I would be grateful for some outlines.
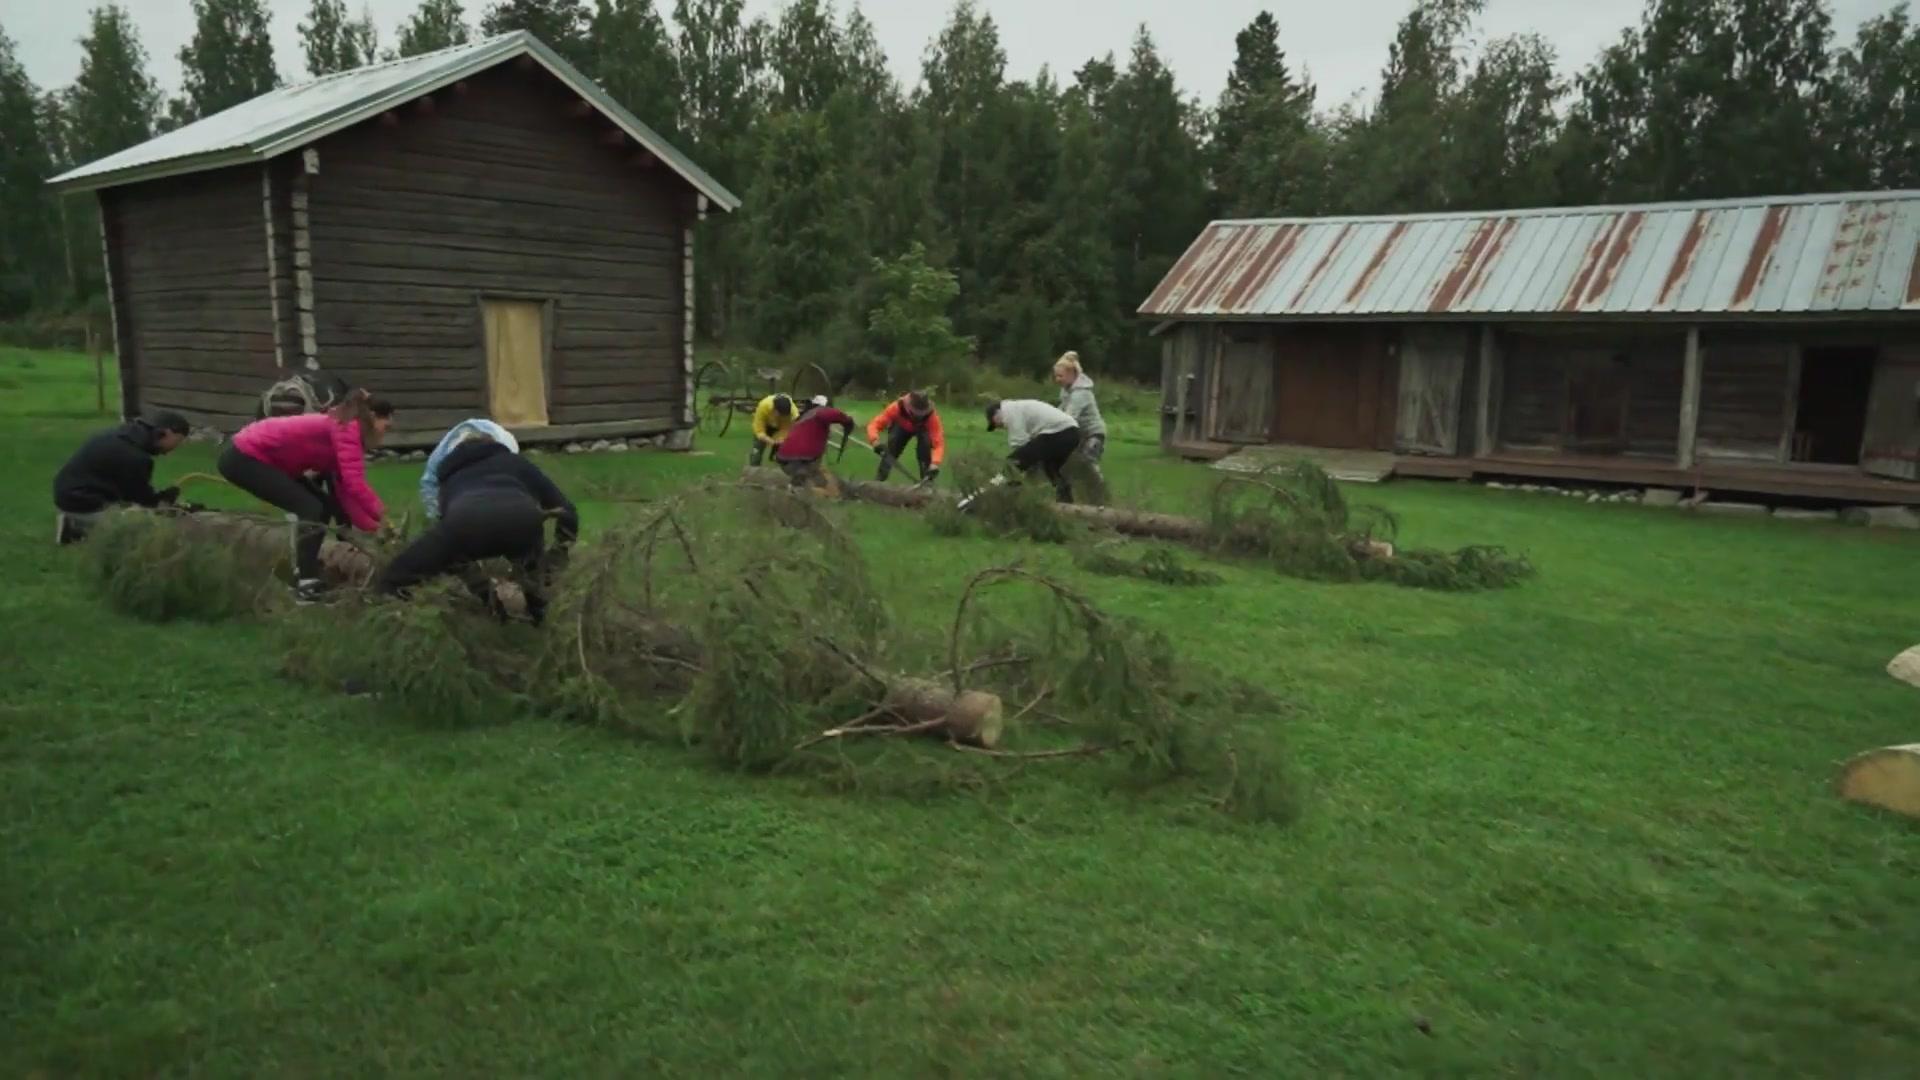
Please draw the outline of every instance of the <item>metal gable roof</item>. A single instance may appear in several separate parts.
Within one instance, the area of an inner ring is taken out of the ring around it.
[[[520,31],[420,55],[376,64],[273,90],[236,106],[53,178],[49,183],[64,191],[84,191],[270,159],[514,58],[529,56],[724,211],[738,208],[740,199],[530,33]]]
[[[1554,317],[1920,313],[1920,190],[1763,199],[1379,217],[1215,221],[1201,233],[1138,311],[1159,320],[1223,318],[1342,319],[1493,316]]]

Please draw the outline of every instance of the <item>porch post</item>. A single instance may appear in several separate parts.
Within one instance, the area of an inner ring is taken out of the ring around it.
[[[1495,401],[1495,390],[1500,360],[1496,329],[1491,323],[1481,326],[1478,377],[1478,401],[1474,453],[1478,457],[1486,457],[1493,452],[1497,425],[1493,412]]]
[[[1694,464],[1701,384],[1702,362],[1698,326],[1687,328],[1682,394],[1678,436],[1677,465],[1682,469],[1691,469]]]

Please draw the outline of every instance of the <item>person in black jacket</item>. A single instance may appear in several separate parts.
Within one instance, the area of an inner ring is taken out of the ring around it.
[[[556,517],[555,542],[561,556],[578,535],[578,514],[573,504],[538,466],[482,433],[472,433],[442,462],[439,471],[440,518],[436,525],[400,553],[378,576],[376,590],[402,596],[409,588],[443,573],[458,573],[474,594],[493,607],[494,595],[490,583],[473,571],[473,564],[485,558],[502,557],[511,561],[526,600],[528,616],[537,624],[544,617],[546,578],[556,566],[545,550],[544,520]]]
[[[151,485],[156,456],[170,453],[185,441],[189,431],[188,421],[176,412],[160,411],[91,436],[60,469],[53,480],[53,497],[57,512],[56,540],[62,545],[79,541],[105,510],[120,505],[151,507],[173,504],[179,493],[177,486],[156,491]]]

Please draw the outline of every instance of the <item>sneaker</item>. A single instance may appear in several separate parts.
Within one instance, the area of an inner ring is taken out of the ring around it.
[[[296,606],[306,606],[325,602],[332,597],[332,588],[325,581],[318,579],[302,579],[294,585],[293,593]]]

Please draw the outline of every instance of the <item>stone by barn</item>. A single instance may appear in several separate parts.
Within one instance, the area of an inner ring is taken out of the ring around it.
[[[1893,191],[1707,202],[1347,218],[1222,221],[1208,225],[1140,309],[1163,337],[1163,441],[1190,456],[1217,456],[1242,445],[1271,443],[1373,460],[1377,472],[1446,477],[1509,476],[1897,504],[1920,501],[1920,191]]]
[[[396,444],[427,442],[459,418],[488,415],[535,441],[673,434],[691,429],[694,228],[709,211],[737,209],[734,195],[533,36],[515,33],[287,86],[53,179],[63,192],[94,192],[99,200],[125,412],[164,406],[225,432],[253,418],[263,388],[292,371],[324,370],[396,402]]]

